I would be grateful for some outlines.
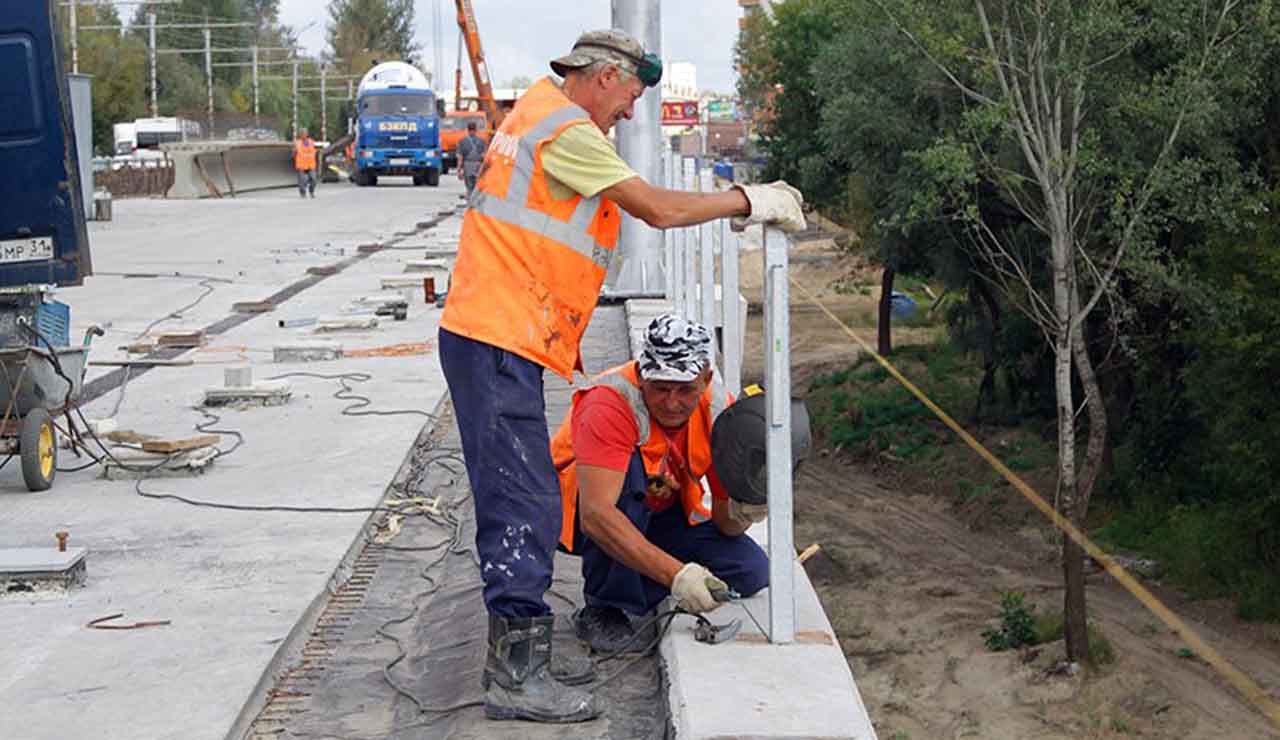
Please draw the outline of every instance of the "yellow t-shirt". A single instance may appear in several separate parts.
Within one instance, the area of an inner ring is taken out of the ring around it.
[[[542,149],[542,162],[551,196],[559,200],[566,200],[578,193],[589,199],[618,183],[637,175],[618,154],[614,147],[599,129],[591,121],[570,126]]]

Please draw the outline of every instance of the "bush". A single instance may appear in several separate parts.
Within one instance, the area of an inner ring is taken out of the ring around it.
[[[999,628],[985,628],[981,634],[988,649],[997,652],[1036,644],[1035,621],[1033,614],[1035,606],[1025,604],[1025,594],[1018,591],[1006,591],[1000,593]]]

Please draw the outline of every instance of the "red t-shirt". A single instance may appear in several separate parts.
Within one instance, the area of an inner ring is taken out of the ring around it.
[[[598,387],[586,391],[574,406],[571,420],[575,460],[579,464],[590,465],[625,473],[637,447],[643,443],[639,438],[639,430],[629,405],[618,392],[606,387]],[[687,425],[675,430],[655,427],[668,438],[668,452],[662,471],[671,479],[671,486],[661,487],[650,485],[645,500],[646,505],[655,512],[665,511],[678,499],[678,493],[690,476],[687,467]],[[706,473],[713,497],[724,500],[727,496],[712,468]]]

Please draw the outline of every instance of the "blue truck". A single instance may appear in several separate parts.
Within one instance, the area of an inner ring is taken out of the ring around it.
[[[440,118],[437,98],[420,70],[404,62],[387,62],[374,66],[362,79],[357,93],[354,152],[351,180],[360,186],[375,186],[379,176],[411,176],[415,185],[438,186],[443,166],[440,138]]]

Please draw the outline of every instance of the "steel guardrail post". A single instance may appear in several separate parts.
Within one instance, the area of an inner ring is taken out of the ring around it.
[[[696,227],[687,227],[683,229],[685,236],[685,259],[682,268],[685,273],[684,284],[685,292],[683,318],[692,319],[696,316],[696,300],[697,266],[696,262],[698,251],[697,231]],[[691,157],[684,157],[682,162],[684,190],[697,190],[696,165],[696,159]]]
[[[740,302],[739,289],[739,235],[729,229],[728,219],[722,219],[718,224],[721,235],[721,273],[722,293],[721,306],[723,326],[722,340],[723,348],[723,375],[727,390],[736,396],[741,394],[741,370],[743,354],[743,329],[739,314]]]
[[[714,334],[716,325],[715,266],[714,222],[707,221],[699,226],[700,243],[699,260],[700,305],[698,314],[700,322]],[[711,168],[704,166],[699,173],[699,190],[708,194],[714,190]]]
[[[791,400],[788,266],[789,240],[783,231],[762,227],[764,272],[765,383],[768,400],[767,419],[768,552],[770,564],[769,609],[769,639],[771,643],[784,644],[794,642],[796,615],[794,594],[795,568],[791,442]]]

